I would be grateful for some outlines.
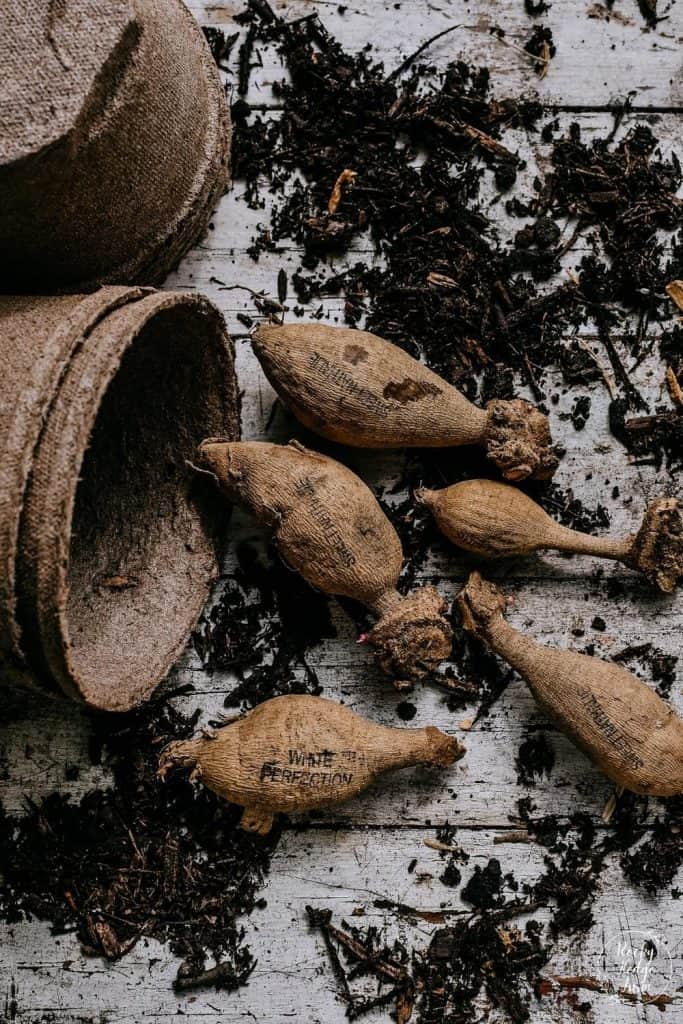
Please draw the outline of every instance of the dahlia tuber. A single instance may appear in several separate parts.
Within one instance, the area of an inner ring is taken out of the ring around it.
[[[359,447],[379,448],[410,447],[447,447],[473,444],[484,446],[489,458],[507,479],[516,480],[531,477],[545,480],[553,475],[558,461],[552,446],[547,418],[530,404],[520,399],[490,401],[484,411],[471,403],[449,383],[392,344],[368,332],[315,324],[261,325],[252,336],[252,346],[272,386],[295,415],[308,428],[329,439]]]
[[[683,793],[683,723],[671,706],[657,695],[643,682],[622,667],[590,656],[540,645],[511,627],[503,617],[507,602],[500,590],[474,572],[457,598],[464,626],[514,667],[526,681],[540,706],[604,773],[620,785],[639,794],[665,796]]]
[[[452,629],[444,615],[446,604],[434,587],[424,587],[402,597],[396,589],[403,562],[401,542],[371,491],[354,473],[336,461],[309,450],[295,442],[285,445],[260,442],[227,443],[211,439],[200,445],[199,459],[215,476],[228,499],[245,505],[258,520],[274,530],[275,541],[282,558],[311,584],[328,594],[353,598],[369,607],[378,620],[365,638],[375,648],[380,667],[395,678],[397,689],[408,689],[412,681],[432,672],[451,653]]]
[[[458,742],[435,728],[399,729],[379,726],[342,706],[318,697],[291,695],[272,699],[210,735],[172,743],[161,754],[159,773],[163,778],[173,767],[191,766],[194,775],[220,796],[244,808],[240,827],[264,835],[271,830],[275,813],[332,807],[352,798],[370,785],[377,776],[389,770],[419,764],[448,767],[466,752]]]
[[[415,493],[416,500],[430,509],[440,530],[456,545],[487,558],[495,558],[526,554],[548,548],[575,553],[582,553],[617,560],[642,573],[664,592],[672,593],[683,574],[683,505],[674,498],[660,498],[651,503],[646,511],[642,525],[636,534],[619,539],[592,536],[561,526],[530,498],[515,488],[489,480],[470,480],[436,491],[423,489]]]

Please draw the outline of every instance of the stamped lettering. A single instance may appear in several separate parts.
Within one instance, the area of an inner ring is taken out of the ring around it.
[[[299,787],[318,788],[336,788],[351,785],[354,776],[352,772],[341,770],[319,771],[303,769],[295,769],[272,762],[264,762],[260,768],[259,781],[263,783],[277,783]]]
[[[386,403],[382,398],[360,384],[343,368],[332,363],[325,357],[314,351],[309,357],[309,364],[319,375],[323,380],[337,385],[345,394],[356,399],[380,417],[385,418],[391,410],[391,406]]]
[[[347,786],[351,784],[354,778],[354,769],[362,768],[367,762],[364,754],[355,750],[332,751],[328,749],[312,750],[297,748],[289,748],[287,752],[286,764],[282,764],[277,761],[267,761],[262,764],[259,777],[261,782],[276,783],[313,788],[331,788]]]
[[[610,745],[623,757],[632,768],[639,769],[644,767],[644,763],[632,748],[629,740],[623,732],[608,716],[593,693],[586,689],[579,689],[579,699],[590,714],[592,719]]]
[[[318,498],[313,482],[306,476],[295,483],[295,492],[299,498],[306,498],[311,516],[323,529],[325,537],[332,546],[341,563],[348,568],[356,564],[356,557],[346,544],[339,528],[325,506]]]

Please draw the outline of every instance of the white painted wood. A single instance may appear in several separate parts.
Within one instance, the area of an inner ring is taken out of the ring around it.
[[[459,726],[473,717],[474,707],[450,713],[444,705],[445,693],[435,687],[421,687],[413,697],[417,710],[414,727],[434,723],[462,740],[468,755],[446,775],[421,769],[408,770],[379,779],[371,791],[325,816],[331,821],[380,825],[456,822],[473,827],[506,827],[523,792],[516,783],[515,755],[528,732],[543,728],[556,752],[556,767],[548,783],[540,781],[533,794],[540,813],[571,814],[577,807],[598,817],[613,787],[564,736],[548,723],[521,681],[513,682],[487,717],[467,732]],[[650,640],[669,654],[681,649],[676,633],[681,617],[672,598],[667,612],[642,591],[610,603],[602,587],[593,603],[582,600],[586,589],[583,582],[528,578],[514,583],[518,598],[510,619],[543,642],[578,649],[588,641],[595,643],[597,654],[606,657],[623,649],[629,643]],[[25,792],[37,797],[59,787],[78,796],[104,777],[101,767],[94,771],[87,765],[88,720],[67,703],[29,703],[23,718],[15,718],[3,731],[0,755],[12,765],[12,786],[7,795],[8,808],[19,809]],[[394,711],[400,698],[378,673],[368,652],[356,645],[353,626],[340,610],[334,618],[340,634],[311,652],[307,662],[318,674],[326,697],[341,700],[355,710],[385,724],[401,725]],[[188,708],[202,706],[206,722],[223,712],[223,700],[235,683],[227,672],[208,676],[200,669],[196,655],[188,654],[179,678],[194,683],[195,693],[184,701]],[[608,632],[601,633],[590,628],[595,608],[610,616]],[[63,778],[67,764],[85,763],[79,780],[67,784]],[[580,642],[570,634],[573,628],[585,628],[587,634]],[[548,603],[550,595],[566,613],[559,616]],[[683,696],[677,691],[673,702],[683,714]]]
[[[417,927],[371,906],[377,896],[398,899],[419,909],[463,911],[456,894],[438,882],[441,860],[424,842],[444,820],[459,825],[459,841],[472,856],[471,866],[495,856],[521,880],[538,874],[543,852],[538,846],[498,844],[493,841],[508,832],[518,799],[528,791],[516,784],[515,754],[529,730],[544,729],[558,759],[551,777],[529,791],[540,814],[585,811],[597,819],[613,788],[542,716],[522,682],[515,681],[486,718],[468,732],[459,728],[474,708],[449,713],[442,690],[426,687],[415,692],[416,726],[433,723],[457,735],[468,747],[467,757],[446,775],[413,769],[381,780],[369,793],[301,831],[285,831],[264,894],[268,903],[245,924],[259,963],[247,989],[231,994],[209,991],[178,997],[170,989],[177,965],[166,949],[143,940],[129,957],[114,965],[83,958],[73,937],[52,938],[46,925],[35,922],[0,928],[0,1021],[4,1024],[2,996],[16,984],[16,1020],[28,1024],[42,1019],[68,1024],[91,1019],[109,1024],[162,1024],[192,1017],[215,1024],[254,1020],[277,1024],[290,1019],[340,1024],[345,1018],[321,942],[306,929],[305,905],[331,906],[337,920],[362,906],[361,923],[374,923],[417,944],[427,942],[431,928],[423,921]],[[587,0],[555,0],[543,21],[552,27],[559,50],[544,81],[538,81],[521,54],[497,41],[488,29],[499,23],[514,44],[522,44],[533,26],[520,0],[475,0],[467,5],[443,0],[404,0],[400,3],[352,0],[342,15],[335,0],[275,0],[276,10],[291,19],[316,10],[330,30],[353,50],[371,42],[389,69],[427,38],[453,22],[463,26],[436,44],[427,55],[440,67],[459,53],[492,66],[494,89],[501,94],[537,93],[546,101],[584,110],[560,114],[563,125],[578,117],[587,136],[606,131],[612,122],[604,105],[636,88],[635,106],[648,108],[666,144],[679,145],[681,114],[652,112],[681,106],[680,39],[683,34],[683,4],[674,5],[656,31],[645,30],[635,0],[617,0],[611,20],[589,19]],[[543,642],[578,648],[591,641],[606,658],[630,644],[649,640],[668,653],[680,654],[681,599],[655,596],[633,574],[613,564],[550,554],[497,567],[496,574],[517,597],[510,620]],[[236,313],[255,311],[247,292],[221,290],[238,283],[274,296],[278,269],[296,270],[301,253],[290,245],[253,263],[245,253],[265,212],[249,210],[239,198],[239,183],[216,210],[213,229],[170,277],[166,287],[201,290],[221,307],[237,341],[245,437],[284,440],[297,433],[296,423],[279,408],[266,433],[275,397],[253,357]],[[88,764],[88,718],[69,704],[19,701],[8,706],[9,722],[0,728],[0,760],[9,767],[1,796],[10,810],[20,809],[24,793],[36,799],[58,787],[76,797],[107,780],[106,769]],[[600,383],[579,390],[592,396],[594,413],[582,433],[560,418],[575,397],[563,394],[551,411],[554,433],[568,449],[556,479],[587,503],[608,505],[615,532],[635,530],[645,502],[659,493],[681,490],[665,473],[633,465],[619,444],[606,433],[606,390]],[[601,974],[603,949],[614,935],[653,928],[672,950],[673,993],[683,987],[681,905],[667,891],[652,899],[633,889],[613,862],[603,876],[594,929],[582,940],[562,940],[553,967],[560,973]],[[387,724],[399,725],[395,712],[399,698],[378,674],[366,649],[355,644],[355,627],[339,606],[330,602],[337,635],[309,653],[326,695]],[[226,673],[207,674],[190,649],[174,676],[195,686],[185,705],[202,707],[204,721],[216,716],[235,681]],[[328,447],[375,486],[391,487],[401,474],[401,453],[368,453]],[[464,579],[470,563],[444,544],[434,551],[421,575],[451,597]],[[657,1012],[605,995],[588,994],[597,1024],[658,1020]],[[511,131],[505,141],[528,161],[520,182],[530,184],[538,167],[547,171],[547,152],[537,135]],[[263,50],[263,67],[253,71],[249,101],[272,105],[271,83],[284,74],[276,54]],[[191,7],[202,22],[229,28],[242,0],[193,0]],[[659,365],[642,366],[638,381],[651,400],[667,400]],[[550,998],[533,1005],[533,1022],[569,1021],[567,1005]],[[255,524],[238,511],[231,525],[235,539],[263,540]],[[524,223],[507,217],[499,203],[500,231],[505,238]],[[683,1000],[679,991],[665,1021],[683,1023]],[[609,598],[608,582],[616,577],[630,584],[618,599]],[[332,322],[341,315],[339,299],[323,302]],[[584,334],[605,367],[609,364],[589,329]],[[607,620],[604,634],[590,628],[595,613]],[[67,783],[64,768],[78,764],[80,777]],[[225,586],[235,568],[230,553],[225,563]],[[683,713],[681,686],[676,686],[672,700]],[[548,381],[548,393],[564,390],[560,381]],[[406,867],[415,856],[419,866],[411,876]],[[435,875],[433,881],[417,881],[423,872]],[[617,483],[620,499],[609,496]]]
[[[305,906],[332,908],[336,925],[344,919],[359,926],[377,925],[389,941],[396,937],[416,945],[426,945],[435,927],[420,919],[415,923],[376,910],[374,899],[396,900],[422,911],[444,911],[444,921],[456,925],[468,908],[438,880],[444,865],[437,852],[424,846],[423,838],[434,833],[399,830],[315,831],[284,834],[263,893],[268,907],[255,912],[247,924],[249,938],[260,959],[248,987],[237,993],[206,991],[178,998],[170,989],[177,965],[162,946],[142,940],[127,959],[114,965],[82,958],[72,936],[51,940],[43,924],[15,925],[5,938],[3,950],[4,969],[17,981],[17,1021],[34,1021],[39,1010],[50,1009],[55,1023],[76,1021],[95,1010],[107,1024],[136,1024],[140,1021],[208,1020],[225,1024],[252,1019],[277,1024],[292,1019],[323,1024],[342,1024],[345,1016],[320,938],[309,931]],[[666,922],[667,898],[651,899],[625,885],[618,866],[609,865],[594,909],[599,922],[589,942],[579,939],[565,942],[546,973],[604,975],[603,947],[636,927],[662,937],[661,969],[653,975],[653,992],[671,987],[669,971],[679,980],[683,969],[683,948],[672,921]],[[491,832],[460,830],[457,840],[471,857],[467,871],[497,855],[504,872],[512,870],[520,883],[533,880],[543,869],[543,849],[534,845],[495,844]],[[611,1024],[615,1021],[655,1021],[654,1010],[628,1006],[616,996],[585,993],[594,1005],[596,1024]],[[552,998],[534,1006],[533,1019],[541,1024],[568,1019]],[[667,1011],[665,1021],[680,1020],[683,998],[679,993]],[[384,1013],[367,1017],[371,1024],[389,1018]],[[607,958],[607,977],[615,977],[613,960]],[[408,876],[405,865],[416,857],[416,870]]]
[[[335,0],[276,0],[271,5],[275,11],[292,20],[316,11],[330,32],[356,52],[369,44],[390,71],[424,41],[453,24],[461,27],[434,43],[423,59],[441,67],[462,53],[471,63],[487,64],[495,80],[504,79],[510,95],[537,93],[547,102],[568,106],[607,106],[636,89],[638,104],[645,107],[678,107],[681,97],[679,46],[683,17],[677,4],[671,7],[668,18],[654,30],[647,30],[634,1],[616,0],[616,14],[608,19],[605,5],[584,0],[554,0],[551,9],[540,19],[530,19],[516,0],[471,0],[467,3],[442,0],[355,0],[341,5]],[[512,47],[523,47],[537,20],[553,29],[557,52],[544,79],[538,80],[528,59]],[[201,21],[234,30],[232,17],[242,9],[241,0],[193,0],[189,5]],[[263,70],[255,76],[247,100],[256,103],[273,103],[270,85],[284,76],[279,57],[262,48]],[[503,29],[508,46],[493,37],[491,30],[497,26]],[[659,4],[663,11],[669,6],[665,0]]]

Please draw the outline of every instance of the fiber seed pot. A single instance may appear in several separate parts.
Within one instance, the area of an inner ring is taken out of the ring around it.
[[[422,587],[403,597],[396,589],[404,558],[399,538],[369,488],[348,468],[293,441],[286,446],[263,442],[228,443],[211,438],[200,445],[199,460],[214,475],[227,499],[245,505],[260,522],[274,530],[274,539],[282,558],[310,584],[328,594],[351,598],[366,605],[378,619],[365,638],[374,647],[380,667],[393,678],[398,689],[408,689],[413,681],[430,673],[452,653],[452,630],[445,616],[446,604],[434,587]]]
[[[372,448],[482,446],[502,475],[510,480],[551,478],[558,464],[546,416],[523,399],[493,400],[480,410],[451,385],[390,342],[368,332],[316,324],[260,325],[252,336],[252,346],[271,384],[294,415],[308,428],[326,438],[352,446]]]
[[[146,701],[185,648],[218,573],[218,550],[228,516],[209,481],[192,472],[188,464],[202,438],[213,431],[239,438],[239,399],[233,345],[220,312],[201,295],[120,286],[102,288],[85,296],[0,296],[0,345],[4,369],[0,384],[0,676],[3,681],[51,695],[64,694],[104,711],[124,712]]]
[[[194,776],[219,795],[245,809],[240,822],[242,829],[264,835],[272,829],[275,814],[332,807],[356,796],[385,771],[421,764],[438,767],[449,767],[466,752],[457,740],[430,726],[422,729],[400,729],[380,726],[336,703],[308,695],[292,695],[269,699],[237,721],[216,730],[213,735],[172,743],[161,754],[159,773],[163,777],[174,767],[192,767]]]
[[[0,258],[3,266],[2,292],[90,291],[99,284],[159,284],[207,228],[212,212],[229,181],[231,122],[221,79],[198,23],[180,0],[61,0],[57,2],[16,0],[2,5],[0,115]]]

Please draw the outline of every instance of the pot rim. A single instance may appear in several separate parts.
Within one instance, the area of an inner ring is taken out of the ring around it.
[[[82,348],[81,353],[86,365],[70,362],[69,367],[76,373],[81,372],[75,393],[57,396],[62,405],[50,427],[59,431],[59,450],[46,451],[37,504],[40,522],[55,522],[57,534],[42,530],[32,532],[35,592],[31,600],[38,645],[50,677],[70,696],[106,711],[125,711],[145,701],[166,675],[185,647],[200,615],[218,570],[217,554],[207,545],[207,560],[213,563],[203,586],[188,587],[188,606],[185,629],[163,648],[163,658],[155,654],[156,666],[144,679],[128,680],[131,685],[107,689],[105,702],[101,691],[78,671],[71,655],[72,646],[68,604],[69,600],[72,534],[79,482],[85,456],[106,394],[116,378],[125,355],[136,343],[148,324],[164,311],[181,306],[192,307],[212,321],[212,331],[223,352],[226,373],[230,374],[231,344],[221,312],[202,295],[174,292],[148,292],[133,301],[134,322],[120,324],[118,334],[104,353],[101,347]],[[94,364],[98,372],[88,375],[86,366]],[[230,387],[229,375],[226,379],[226,396]]]

